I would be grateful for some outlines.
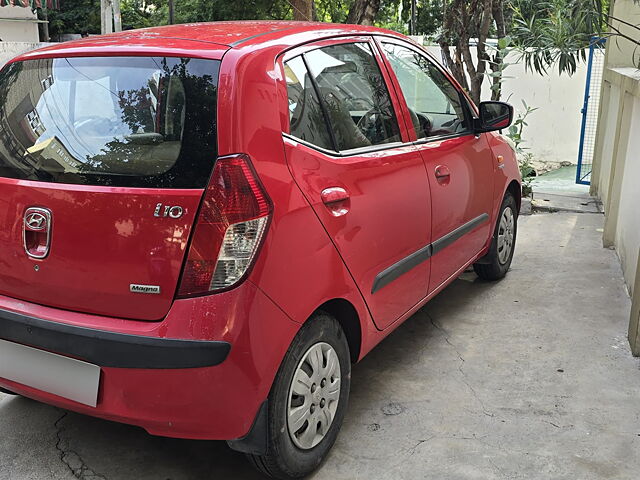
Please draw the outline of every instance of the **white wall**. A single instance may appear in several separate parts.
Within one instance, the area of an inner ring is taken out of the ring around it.
[[[508,66],[505,72],[505,76],[514,78],[506,78],[503,84],[502,100],[507,101],[513,105],[517,113],[525,110],[522,103],[523,99],[529,106],[539,108],[527,117],[528,127],[523,131],[524,145],[537,161],[558,163],[563,162],[577,163],[578,149],[581,124],[581,116],[586,78],[586,63],[579,64],[577,71],[573,76],[560,75],[555,71],[550,71],[548,75],[542,76],[530,71],[525,71],[524,63]],[[427,49],[436,59],[441,60],[441,54],[439,46],[428,46]],[[490,99],[491,93],[488,79],[486,79],[483,88],[483,99]],[[518,54],[512,54],[507,58],[507,62],[517,62]]]
[[[640,8],[635,0],[616,0],[611,2],[612,16],[623,21],[632,24],[630,25],[626,24],[613,19],[611,23],[623,34],[632,38],[638,39],[639,35],[637,29],[632,26],[640,24]],[[620,36],[614,36],[610,40],[612,48],[607,49],[609,67],[627,67],[636,66],[640,60],[640,49],[637,48],[636,44]]]
[[[0,42],[0,68],[8,61],[13,58],[25,52],[49,45],[52,45],[49,43],[45,43],[17,42],[6,42],[2,41],[4,42]]]
[[[603,102],[605,98],[608,103],[608,108],[602,112],[601,121],[599,127],[599,134],[602,135],[602,149],[599,158],[599,162],[600,174],[597,180],[599,196],[602,201],[606,204],[609,197],[609,187],[611,180],[611,175],[616,138],[618,126],[617,124],[621,106],[620,86],[606,81],[602,88]]]
[[[0,7],[0,38],[4,42],[39,42],[38,24],[36,23],[37,15],[28,8],[13,6]]]
[[[635,132],[630,135],[625,150],[626,158],[624,162],[624,166],[618,211],[618,217],[622,221],[618,221],[616,226],[615,241],[616,249],[620,257],[625,277],[628,281],[629,289],[633,293],[633,281],[636,277],[640,244],[640,138],[640,97],[633,97],[627,93],[624,106],[630,110],[629,114],[630,120],[629,125],[622,125],[623,128],[628,128],[630,132]]]
[[[533,72],[526,72],[523,63],[507,67],[505,76],[514,77],[505,80],[503,86],[502,99],[509,102],[515,107],[516,113],[524,112],[523,99],[529,106],[539,108],[527,117],[528,126],[523,132],[525,145],[534,156],[534,160],[546,162],[566,162],[577,163],[581,122],[581,116],[586,78],[586,65],[581,63],[574,76],[560,75],[555,70],[544,77]]]

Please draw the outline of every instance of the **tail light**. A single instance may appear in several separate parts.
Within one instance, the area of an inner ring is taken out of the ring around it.
[[[215,166],[200,209],[178,291],[178,296],[188,296],[208,293],[228,288],[238,283],[248,271],[264,236],[272,209],[271,203],[252,168],[249,159],[246,155],[233,155],[218,159]]]

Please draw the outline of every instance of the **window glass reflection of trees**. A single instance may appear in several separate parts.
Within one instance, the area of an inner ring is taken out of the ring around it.
[[[5,124],[0,124],[0,136],[10,134],[22,145],[36,176],[44,180],[63,181],[53,175],[105,177],[87,182],[72,178],[64,179],[80,183],[113,184],[109,176],[167,177],[149,179],[149,183],[172,185],[172,180],[180,181],[180,173],[172,171],[180,157],[181,171],[194,167],[205,158],[215,157],[215,114],[217,86],[217,62],[181,58],[123,57],[69,58],[28,62],[13,65],[3,71],[0,77],[1,95],[5,98],[0,113]],[[2,156],[0,164],[8,163]],[[18,152],[13,152],[14,162]],[[199,173],[206,173],[200,166]]]

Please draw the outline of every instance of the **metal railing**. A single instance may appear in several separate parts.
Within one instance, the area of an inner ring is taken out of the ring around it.
[[[597,126],[598,112],[603,71],[604,71],[604,61],[605,51],[604,47],[606,39],[598,37],[593,37],[589,47],[589,51],[583,107],[581,111],[582,117],[579,146],[576,176],[576,183],[581,184],[589,185],[590,183],[593,162],[594,148]]]

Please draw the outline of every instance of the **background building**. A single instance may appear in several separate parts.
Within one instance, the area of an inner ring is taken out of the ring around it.
[[[607,41],[602,88],[591,185],[591,193],[601,199],[604,205],[606,218],[603,236],[604,247],[615,247],[622,264],[626,284],[633,299],[629,338],[634,355],[640,356],[640,242],[640,71],[640,28],[634,26],[640,25],[640,3],[633,0],[612,0],[611,11],[613,28],[631,39],[614,36]]]
[[[24,42],[35,43],[39,41],[38,19],[36,13],[29,8],[25,8],[17,6],[2,6],[0,9],[0,39],[4,42]]]

